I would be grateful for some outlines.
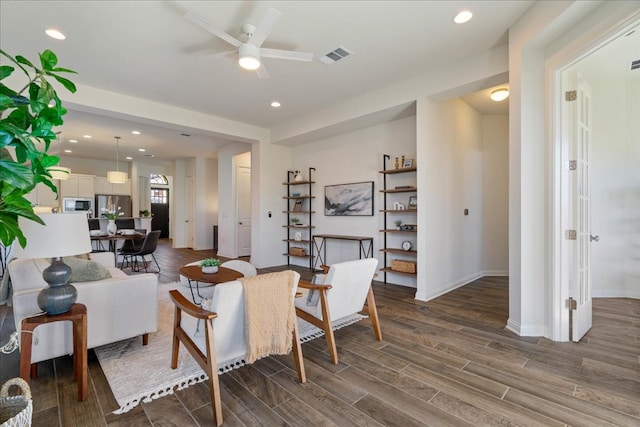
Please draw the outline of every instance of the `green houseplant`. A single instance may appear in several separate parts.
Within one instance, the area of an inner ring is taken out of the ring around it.
[[[22,247],[26,247],[26,240],[18,224],[19,216],[43,224],[42,220],[35,214],[32,205],[24,196],[33,190],[41,182],[57,194],[57,187],[52,181],[48,168],[58,164],[59,157],[47,154],[51,141],[57,137],[52,128],[63,124],[62,117],[66,112],[54,88],[49,82],[50,78],[54,79],[73,94],[76,90],[74,83],[60,76],[59,73],[76,73],[71,70],[57,66],[57,56],[48,49],[39,55],[41,68],[37,67],[24,57],[19,55],[14,58],[0,49],[0,56],[9,60],[13,65],[0,64],[0,242],[5,246],[9,246],[16,238]],[[3,81],[15,71],[16,67],[23,71],[27,78],[26,84],[20,89],[16,90],[5,85]]]
[[[206,258],[200,262],[200,264],[203,273],[214,273],[218,271],[218,268],[220,264],[220,260],[216,258]]]

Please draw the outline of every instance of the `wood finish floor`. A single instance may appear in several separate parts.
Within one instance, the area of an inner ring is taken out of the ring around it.
[[[428,303],[414,301],[412,289],[390,285],[374,284],[384,341],[376,342],[367,319],[340,330],[336,333],[340,362],[337,366],[330,363],[323,338],[303,344],[308,383],[300,385],[297,381],[291,356],[273,357],[220,376],[226,426],[324,425],[479,426],[513,425],[532,426],[640,426],[640,301],[631,299],[594,299],[593,327],[581,343],[556,343],[540,338],[522,338],[504,329],[508,311],[508,278],[489,277],[481,279]],[[137,407],[124,415],[111,414],[117,406],[95,355],[89,351],[89,399],[77,403],[70,356],[39,363],[39,377],[31,382],[34,399],[33,426],[212,426],[212,414],[206,385],[201,384]],[[212,255],[211,251],[172,250],[169,241],[163,241],[155,255],[162,267],[161,282],[177,281],[179,265]],[[1,356],[0,381],[18,375],[17,353]],[[1,341],[5,342],[13,328],[12,311],[0,306]]]

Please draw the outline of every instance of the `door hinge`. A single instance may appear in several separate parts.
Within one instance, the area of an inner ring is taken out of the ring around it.
[[[566,230],[565,235],[566,233],[566,240],[577,240],[577,231],[575,230]]]
[[[566,307],[570,310],[576,310],[577,308],[577,301],[571,297],[566,300]]]
[[[572,90],[570,91],[566,91],[565,94],[565,101],[575,101],[577,98],[577,92],[576,90]]]
[[[577,160],[569,160],[568,165],[568,170],[571,171],[575,171],[577,168]]]

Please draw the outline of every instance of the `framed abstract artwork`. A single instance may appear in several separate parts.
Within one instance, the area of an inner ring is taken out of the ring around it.
[[[325,216],[373,216],[373,195],[374,181],[343,184],[331,185],[325,186]]]

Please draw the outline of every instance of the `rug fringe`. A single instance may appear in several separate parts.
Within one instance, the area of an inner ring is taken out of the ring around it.
[[[357,313],[356,314],[345,317],[332,322],[332,328],[334,331],[350,325],[368,317],[368,316]],[[315,329],[311,332],[306,332],[300,331],[300,338],[301,344],[325,335],[324,331],[301,319],[300,319],[312,328]]]

